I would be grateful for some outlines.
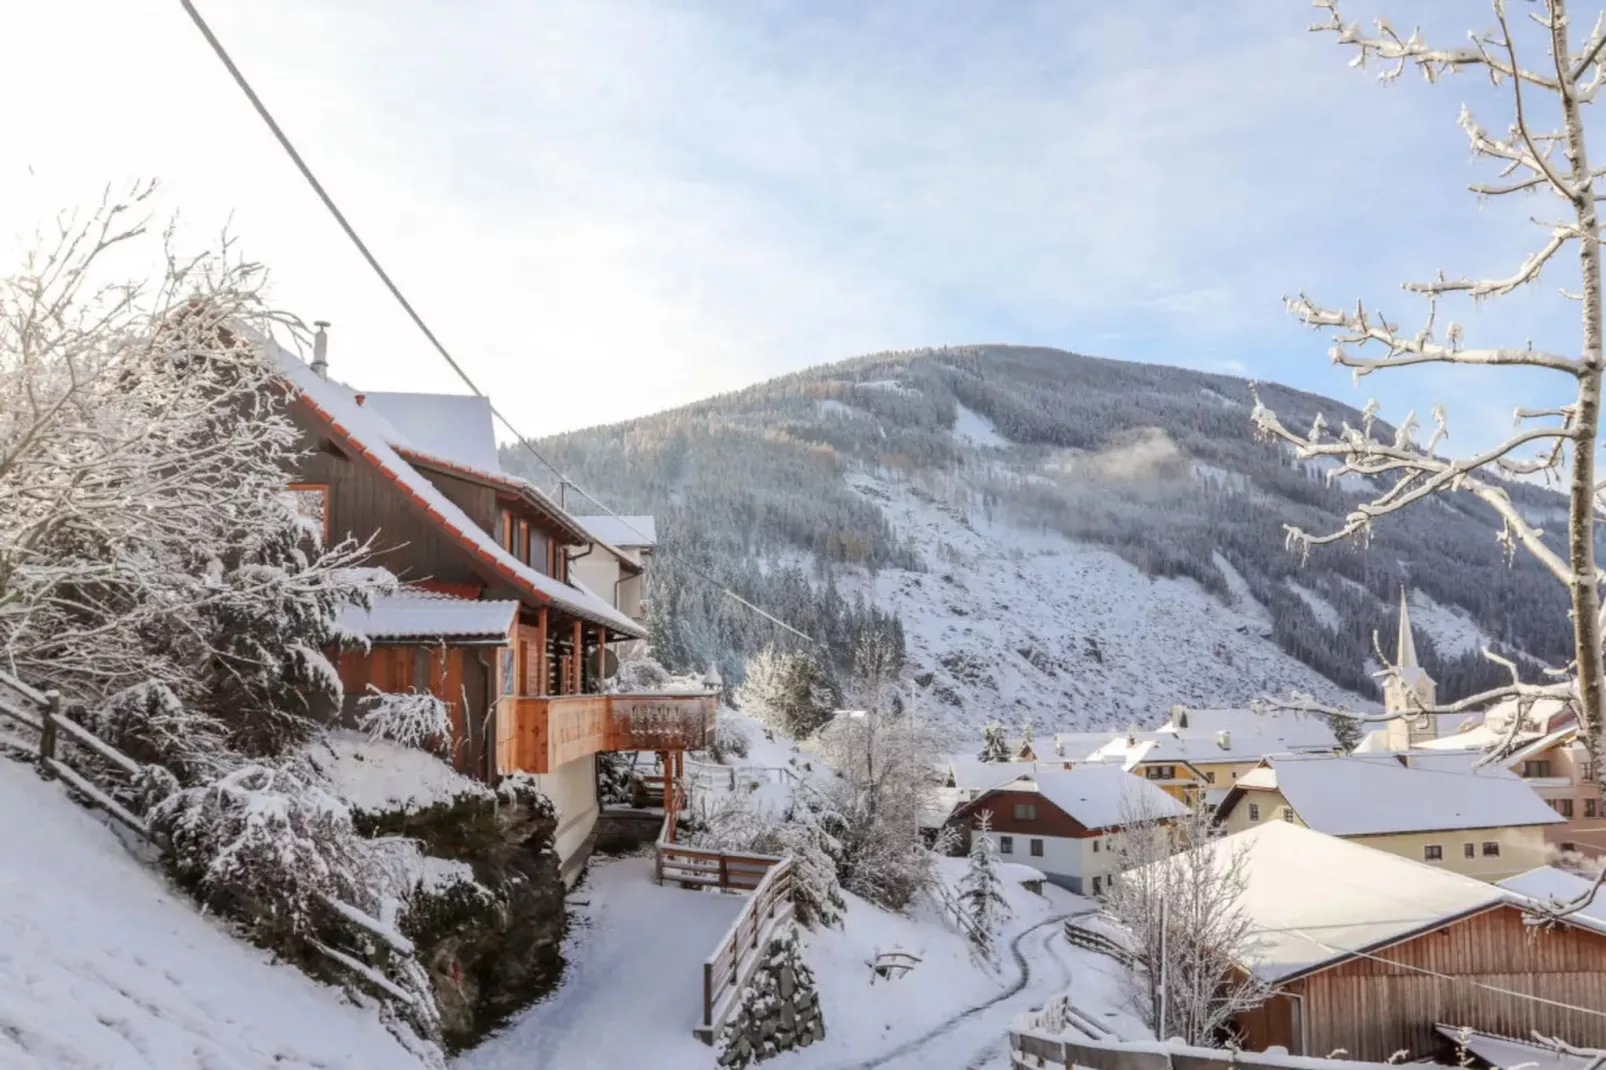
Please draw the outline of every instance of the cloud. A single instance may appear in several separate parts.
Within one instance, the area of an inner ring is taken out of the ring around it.
[[[440,5],[419,0],[283,0],[243,6],[212,1],[202,10],[383,261],[470,370],[529,431],[541,433],[655,410],[801,366],[867,351],[992,338],[1245,372],[1342,394],[1348,383],[1325,367],[1321,342],[1292,328],[1277,298],[1302,286],[1336,303],[1364,293],[1396,300],[1398,280],[1448,267],[1517,264],[1528,239],[1523,212],[1479,211],[1450,192],[1470,176],[1454,116],[1462,99],[1488,104],[1475,80],[1384,88],[1350,70],[1331,41],[1304,33],[1307,11],[1249,0],[1190,6],[1151,0],[1093,8],[1041,0],[999,7],[951,1],[789,5],[569,0]],[[21,158],[0,168],[0,230],[127,175],[159,175],[199,235],[230,219],[246,250],[272,267],[278,301],[305,317],[332,319],[334,367],[353,381],[393,389],[454,389],[452,377],[355,256],[177,8],[85,0],[75,5],[15,5],[13,59],[0,73]],[[1560,322],[1526,307],[1478,320],[1502,331]],[[1420,2],[1405,10],[1444,21],[1439,8]]]

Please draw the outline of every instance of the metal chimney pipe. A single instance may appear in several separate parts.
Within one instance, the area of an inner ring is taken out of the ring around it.
[[[310,365],[311,370],[321,378],[327,379],[328,375],[327,344],[327,337],[326,330],[330,325],[329,321],[315,321],[316,331],[313,342],[313,359]]]

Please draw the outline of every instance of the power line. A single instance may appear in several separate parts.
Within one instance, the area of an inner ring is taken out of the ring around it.
[[[537,461],[578,493],[646,542],[653,540],[599,499],[584,489],[538,451],[477,385],[428,325],[360,236],[257,94],[191,0],[178,0],[213,51],[310,186],[370,267],[437,352],[473,394],[486,401],[492,414]],[[721,591],[725,596],[781,628],[814,645],[815,639],[742,597],[689,561],[681,560],[679,566]]]

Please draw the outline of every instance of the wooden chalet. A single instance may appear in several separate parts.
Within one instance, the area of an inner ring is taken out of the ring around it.
[[[593,755],[607,750],[661,751],[667,776],[678,770],[683,751],[703,747],[713,733],[717,702],[713,694],[625,695],[603,693],[611,645],[645,638],[641,624],[570,578],[570,557],[600,541],[535,486],[500,470],[488,402],[476,397],[358,392],[327,378],[321,357],[309,365],[267,343],[283,372],[291,416],[301,434],[304,451],[290,490],[301,513],[322,526],[326,539],[354,538],[372,545],[371,564],[388,569],[404,583],[403,590],[346,622],[371,642],[371,650],[340,650],[337,665],[350,705],[371,686],[384,691],[428,690],[448,703],[454,725],[449,757],[458,769],[488,781],[513,773],[538,774],[564,816],[558,835],[560,857],[581,857],[597,813]]]
[[[1536,901],[1516,892],[1286,822],[1276,821],[1213,842],[1199,851],[1242,852],[1247,877],[1238,905],[1256,930],[1257,947],[1242,966],[1270,984],[1275,994],[1236,1021],[1241,1046],[1256,1051],[1280,1045],[1291,1053],[1321,1057],[1342,1048],[1352,1060],[1383,1062],[1402,1050],[1408,1060],[1432,1058],[1443,1046],[1436,1027],[1443,1022],[1505,1036],[1531,1036],[1534,1029],[1588,1047],[1606,1043],[1606,918],[1579,915],[1547,929],[1524,924],[1524,911]]]

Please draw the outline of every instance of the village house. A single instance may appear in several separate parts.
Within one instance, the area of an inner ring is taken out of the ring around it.
[[[1216,820],[1230,835],[1270,823],[1292,823],[1346,839],[1437,868],[1494,882],[1543,863],[1546,855],[1546,828],[1563,820],[1519,778],[1500,768],[1475,768],[1471,761],[1422,758],[1419,764],[1408,764],[1405,755],[1382,754],[1341,756],[1289,755],[1269,757],[1237,780],[1217,809]]]
[[[1237,903],[1255,930],[1256,949],[1242,966],[1274,987],[1274,994],[1256,1009],[1238,1016],[1242,1046],[1257,1051],[1280,1045],[1295,1054],[1322,1055],[1343,1048],[1348,1059],[1381,1062],[1403,1050],[1406,1060],[1430,1058],[1442,1049],[1441,1023],[1504,1036],[1530,1036],[1535,1029],[1583,1045],[1606,1046],[1606,1018],[1588,1009],[1606,1007],[1606,926],[1595,916],[1575,916],[1548,928],[1525,924],[1524,915],[1536,902],[1511,890],[1282,821],[1272,821],[1197,848],[1242,861],[1246,888]]]
[[[1186,812],[1183,805],[1156,786],[1132,778],[1115,766],[1085,765],[1069,770],[1043,767],[979,792],[955,811],[953,818],[974,836],[982,812],[989,815],[991,837],[1002,859],[1024,862],[1042,871],[1049,880],[1078,894],[1099,896],[1120,866],[1114,838],[1132,821],[1174,820]]]
[[[642,628],[646,628],[645,574],[657,544],[656,519],[647,515],[612,516],[604,515],[576,515],[576,522],[591,535],[592,541],[584,548],[570,553],[570,573],[575,584],[601,598]],[[609,654],[628,660],[642,645],[639,641],[630,641]]]
[[[668,780],[679,770],[685,750],[700,748],[712,734],[717,708],[713,695],[618,695],[602,693],[612,648],[646,637],[642,624],[573,580],[569,554],[602,541],[530,483],[501,471],[488,403],[479,397],[357,392],[328,378],[322,329],[310,365],[266,342],[282,371],[291,416],[304,448],[289,491],[299,511],[331,541],[349,536],[372,546],[370,564],[388,569],[404,583],[403,590],[344,622],[372,643],[370,650],[341,649],[336,660],[349,707],[368,691],[430,691],[448,705],[454,730],[443,750],[458,769],[489,781],[514,773],[533,774],[561,812],[556,845],[566,878],[573,881],[588,854],[598,810],[594,755],[615,750],[658,751]]]

